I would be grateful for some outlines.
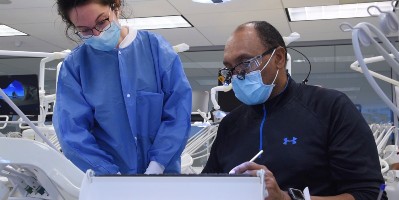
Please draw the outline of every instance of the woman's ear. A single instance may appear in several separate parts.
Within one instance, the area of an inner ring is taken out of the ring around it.
[[[111,9],[115,12],[115,14],[119,20],[121,12],[120,9],[121,5],[120,0],[116,0],[114,4],[113,2],[111,5]]]
[[[115,12],[116,17],[119,19],[120,17],[120,13],[121,13],[119,9],[116,9]]]
[[[115,0],[114,3],[111,4],[112,7],[110,7],[114,10],[120,10],[120,8],[122,5],[121,4],[121,0]]]
[[[114,13],[119,20],[120,14],[120,8],[116,6],[116,5],[114,2],[112,5],[111,3],[111,8]]]

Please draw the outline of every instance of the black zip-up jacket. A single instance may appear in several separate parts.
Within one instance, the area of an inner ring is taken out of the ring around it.
[[[263,105],[266,111],[266,118],[263,128],[263,148],[264,152],[261,157],[256,159],[256,163],[266,166],[274,175],[281,189],[286,191],[290,187],[300,189],[309,187],[311,195],[320,196],[329,196],[347,193],[353,195],[358,200],[376,200],[379,192],[379,187],[384,181],[382,176],[375,142],[371,130],[359,111],[345,94],[337,91],[319,87],[300,84],[289,78],[288,86],[282,93],[260,105],[251,106],[241,105],[226,116],[222,121],[219,127],[217,137],[212,147],[210,156],[202,173],[227,173],[236,166],[251,159],[259,151],[260,137],[259,131],[264,114]],[[384,193],[383,199],[388,199]]]

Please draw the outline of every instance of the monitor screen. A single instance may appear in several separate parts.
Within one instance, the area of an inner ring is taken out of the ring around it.
[[[25,115],[40,115],[39,87],[38,89],[38,78],[36,74],[30,74],[28,75],[0,75],[0,88],[2,88],[4,92],[16,105]],[[4,99],[0,95],[0,115],[17,115],[17,113],[6,103]]]

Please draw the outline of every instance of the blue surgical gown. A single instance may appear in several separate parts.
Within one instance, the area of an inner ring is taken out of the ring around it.
[[[97,174],[115,174],[119,172],[123,174],[139,174],[144,173],[150,161],[155,161],[165,167],[164,173],[180,173],[180,155],[185,146],[190,128],[191,104],[191,88],[183,70],[179,56],[175,53],[169,43],[160,36],[146,31],[138,31],[135,39],[127,47],[106,52],[100,51],[83,44],[73,50],[64,61],[59,74],[53,123],[64,154],[70,160],[83,171],[90,169],[94,170]]]

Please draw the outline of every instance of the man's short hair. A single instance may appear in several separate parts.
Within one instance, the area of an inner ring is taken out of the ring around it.
[[[287,51],[286,46],[282,36],[276,28],[267,22],[265,21],[252,21],[243,24],[238,27],[238,29],[242,28],[247,25],[249,24],[253,24],[258,36],[262,42],[262,43],[266,49],[267,49],[280,46],[284,48],[287,53]],[[285,55],[285,58],[287,62],[287,55]]]

